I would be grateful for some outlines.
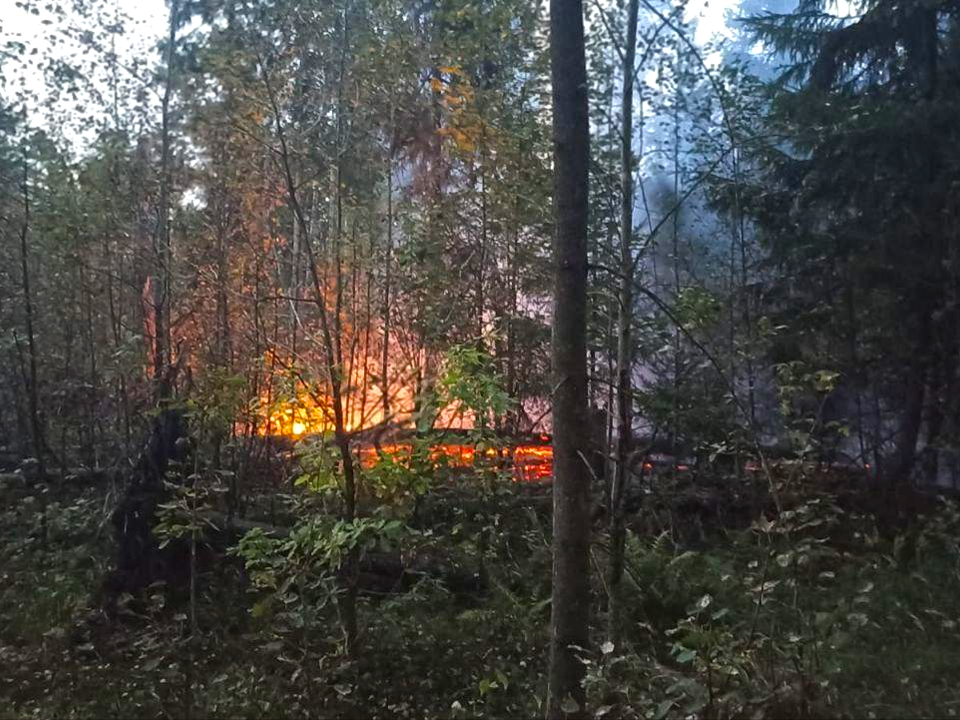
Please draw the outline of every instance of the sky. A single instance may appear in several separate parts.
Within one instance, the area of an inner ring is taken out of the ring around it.
[[[111,85],[106,75],[108,63],[102,62],[112,48],[129,70],[119,74],[118,84],[126,84],[124,97],[129,99],[135,93],[129,93],[129,88],[144,85],[136,76],[147,78],[149,69],[157,59],[152,49],[163,32],[167,16],[165,0],[104,0],[104,14],[97,18],[79,18],[70,12],[71,3],[63,3],[69,11],[61,16],[53,15],[54,4],[47,0],[0,0],[0,90],[5,100],[25,109],[31,125],[59,130],[65,137],[89,139],[90,117],[84,115],[83,91],[68,97],[66,93],[49,104],[43,102],[51,97],[43,65],[46,59],[66,60],[92,73],[89,86],[104,94]],[[97,51],[78,41],[76,28],[101,28]],[[105,34],[102,30],[120,19],[124,32]],[[66,82],[56,82],[53,86],[62,89],[70,85]],[[22,52],[15,46],[22,43]]]
[[[6,11],[0,19],[0,32],[29,42],[41,38],[47,28],[43,21],[49,16],[43,10],[44,3],[33,0],[1,0]],[[114,0],[113,6],[120,14],[130,17],[132,31],[141,37],[151,37],[158,36],[163,32],[168,10],[165,0]]]
[[[0,0],[7,10],[0,18],[0,37],[24,42],[30,46],[47,44],[45,34],[50,27],[44,24],[45,14],[40,10],[45,3],[35,0]],[[162,34],[167,16],[167,8],[165,0],[114,0],[116,10],[129,18],[128,31],[130,36],[125,44],[130,48],[139,46],[144,40],[155,40]],[[726,33],[725,12],[737,5],[737,0],[691,0],[687,15],[699,18],[696,39],[698,43],[706,42],[716,33]],[[38,14],[31,13],[31,8],[38,10]]]
[[[53,47],[55,57],[81,57],[92,62],[109,47],[96,51],[64,37],[60,29],[62,24],[44,8],[51,4],[46,0],[0,0],[0,53],[11,41],[22,43],[27,49],[24,58],[27,63],[5,62],[0,78],[0,91],[9,99],[16,100],[18,95],[43,97],[46,93],[43,73],[30,60],[47,57]],[[104,26],[111,24],[116,17],[123,17],[124,33],[111,36],[109,42],[114,43],[118,56],[131,58],[140,63],[138,71],[144,76],[157,59],[153,49],[165,30],[168,10],[164,0],[105,0],[106,13],[95,25]],[[701,45],[720,36],[731,37],[734,31],[728,21],[740,0],[689,0],[687,11],[689,20],[697,19],[695,42]],[[84,120],[82,106],[78,103],[73,105],[62,100],[48,109],[38,105],[28,111],[35,116],[40,115],[45,125],[57,127],[66,135],[87,134],[82,128]],[[110,84],[103,76],[94,81],[98,88]],[[91,67],[102,74],[105,63],[91,63]],[[133,82],[134,73],[126,73],[124,80]],[[662,7],[668,7],[670,3],[661,0]]]
[[[50,41],[46,38],[53,26],[47,23],[51,16],[44,8],[48,3],[37,0],[0,0],[4,10],[0,18],[0,37],[4,40],[19,40],[31,47],[37,45],[48,48]],[[135,47],[145,39],[155,40],[163,33],[168,11],[165,0],[114,0],[111,9],[126,17],[126,26],[128,38],[117,49],[121,51]]]
[[[724,35],[729,31],[725,16],[730,9],[736,6],[736,0],[692,0],[688,9],[688,17],[698,19],[695,41],[699,46],[712,39],[716,35]]]

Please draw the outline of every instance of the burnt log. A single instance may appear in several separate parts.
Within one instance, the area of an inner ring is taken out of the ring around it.
[[[181,409],[170,402],[165,402],[154,419],[147,439],[128,480],[128,484],[111,517],[117,549],[115,566],[104,581],[102,592],[107,608],[113,607],[121,593],[136,594],[157,581],[165,581],[169,587],[181,587],[189,580],[183,547],[174,542],[162,549],[153,533],[158,506],[169,498],[169,492],[164,482],[173,468],[186,462],[189,449],[186,422]]]
[[[438,582],[454,595],[469,596],[485,594],[489,586],[480,570],[474,571],[453,559],[427,551],[410,553],[392,552],[369,552],[364,554],[359,563],[358,589],[362,593],[404,592],[410,589],[423,578],[429,578]]]
[[[430,549],[419,549],[405,552],[397,551],[390,552],[374,551],[364,553],[358,562],[356,583],[360,593],[379,595],[408,591],[423,578],[430,578],[438,582],[455,595],[473,596],[485,593],[489,588],[480,571],[471,569],[463,562]],[[220,530],[219,537],[210,537],[208,541],[219,549],[225,549],[248,531],[256,529],[271,537],[281,538],[289,534],[291,528],[245,519],[231,518],[221,513],[204,513],[204,518]]]
[[[19,454],[5,447],[0,447],[0,471],[4,472],[15,470],[19,465],[21,460]]]
[[[124,476],[123,471],[117,467],[78,467],[69,469],[67,473],[62,479],[65,486],[81,489],[108,483],[117,483],[123,480]]]

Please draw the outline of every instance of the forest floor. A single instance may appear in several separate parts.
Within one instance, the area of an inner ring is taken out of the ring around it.
[[[91,605],[112,557],[111,491],[101,488],[51,494],[44,544],[37,497],[4,498],[0,519],[0,718],[184,717],[535,717],[543,694],[549,608],[549,520],[545,503],[518,507],[507,492],[482,498],[480,515],[464,516],[462,498],[419,536],[477,557],[481,546],[490,590],[482,595],[458,595],[427,579],[408,592],[360,598],[361,645],[353,661],[342,656],[334,609],[320,609],[310,627],[297,626],[297,612],[250,613],[256,600],[236,559],[223,557],[206,567],[200,590],[200,638],[191,642],[185,609],[169,601],[159,589],[141,603],[121,603],[120,619],[108,622]],[[694,517],[676,510],[659,531],[639,524],[657,512],[640,513],[628,548],[627,595],[633,599],[622,649],[605,645],[602,633],[603,582],[595,575],[596,650],[585,651],[589,692],[598,717],[951,717],[960,713],[956,668],[960,666],[960,518],[951,504],[933,500],[922,519],[893,533],[879,533],[873,517],[813,482],[783,495],[784,511],[734,528],[717,525],[718,513]],[[597,570],[606,563],[601,533],[593,555]],[[645,506],[679,493],[676,487],[666,487]]]

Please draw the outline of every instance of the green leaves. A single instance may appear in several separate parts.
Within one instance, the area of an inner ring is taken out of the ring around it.
[[[294,480],[295,487],[301,487],[315,494],[339,493],[343,483],[342,460],[338,449],[324,436],[311,436],[298,443],[297,454],[300,466],[301,472]]]
[[[355,554],[358,558],[368,551],[396,549],[410,532],[401,521],[382,518],[359,518],[352,521],[311,518],[298,523],[284,539],[269,536],[260,528],[250,529],[230,552],[243,559],[256,590],[268,592],[281,602],[292,593],[298,594],[301,602],[310,602],[314,591],[327,586],[324,579],[331,579],[343,566],[347,558]],[[255,606],[257,614],[263,614],[270,607],[268,603]]]
[[[193,485],[178,485],[167,483],[168,488],[173,490],[174,495],[172,500],[158,505],[157,520],[152,533],[160,540],[159,548],[165,548],[173,541],[185,538],[200,539],[208,529],[217,530],[216,526],[202,514],[209,507],[207,501],[210,493]]]
[[[492,356],[475,345],[457,345],[447,351],[439,384],[442,404],[457,404],[475,414],[478,423],[481,427],[489,419],[503,415],[512,405],[512,401],[505,389],[503,380],[496,371]]]
[[[722,305],[716,296],[708,290],[700,286],[692,285],[681,290],[674,306],[674,313],[683,326],[691,330],[707,328],[718,320],[722,311]]]
[[[369,491],[383,504],[382,509],[387,512],[399,514],[406,511],[436,483],[438,472],[446,458],[442,454],[439,458],[432,448],[435,438],[433,434],[429,433],[412,439],[408,447],[393,448],[391,452],[377,455],[372,464],[363,466],[363,483],[365,490]]]
[[[492,691],[498,690],[506,691],[509,687],[510,683],[506,675],[499,668],[495,668],[492,677],[482,678],[478,684],[478,691],[481,698]]]

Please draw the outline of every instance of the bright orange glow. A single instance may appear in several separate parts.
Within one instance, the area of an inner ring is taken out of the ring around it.
[[[265,393],[261,394],[254,410],[259,435],[287,436],[296,438],[333,432],[334,428],[333,403],[317,384],[309,386],[298,382],[294,390],[289,387],[275,388],[272,395]],[[368,386],[364,393],[356,389],[361,383],[357,378],[355,386],[342,396],[344,430],[351,433],[380,425],[383,421],[382,397],[378,389]],[[399,425],[409,424],[415,402],[413,393],[398,387],[391,390],[394,410],[391,420]],[[437,427],[455,430],[468,430],[474,428],[474,417],[468,412],[462,412],[455,407],[445,407],[438,413]]]
[[[472,446],[460,444],[440,444],[431,448],[430,454],[430,458],[436,465],[445,464],[455,467],[463,467],[472,466],[475,459],[476,449]]]
[[[333,429],[333,424],[326,409],[320,405],[312,395],[304,389],[299,389],[296,398],[272,399],[262,395],[255,411],[259,417],[258,430],[259,435],[284,435],[290,437],[300,437],[306,434],[323,433]]]
[[[266,395],[261,396],[256,408],[258,433],[263,436],[268,435],[280,435],[297,438],[307,435],[320,435],[334,430],[332,403],[327,402],[317,391],[301,386],[297,388],[295,396],[277,397],[272,399]],[[367,401],[368,408],[366,414],[358,407],[359,403],[345,401],[344,416],[345,431],[350,432],[379,423],[382,416],[382,409],[374,407],[373,402],[376,398],[372,396]]]
[[[334,432],[334,405],[322,382],[305,382],[300,375],[295,380],[292,372],[271,379],[268,370],[260,397],[251,409],[252,417],[237,425],[240,433],[254,426],[260,436],[283,436],[297,440]],[[550,434],[542,433],[531,437],[528,444],[507,445],[502,447],[477,447],[462,436],[432,445],[425,459],[436,467],[467,468],[479,465],[505,472],[512,471],[513,482],[535,482],[551,480],[553,454]],[[343,429],[348,433],[384,426],[412,429],[416,396],[409,379],[398,376],[390,381],[389,393],[391,414],[385,423],[382,389],[367,375],[367,363],[357,362],[344,378],[342,398]],[[374,447],[357,438],[355,446],[360,469],[370,469],[380,462],[409,463],[413,454],[413,443],[400,441]],[[454,403],[438,411],[435,426],[444,431],[470,430],[476,427],[477,419],[472,412]],[[285,368],[293,364],[278,353],[267,352],[265,366]]]
[[[514,480],[520,482],[538,482],[551,479],[553,468],[553,450],[551,445],[517,445],[513,450]]]
[[[429,456],[434,465],[458,468],[474,467],[477,463],[488,463],[494,459],[500,458],[512,461],[513,482],[538,482],[552,479],[552,447],[545,445],[518,445],[499,449],[489,448],[479,452],[475,446],[458,443],[441,443],[431,447]],[[379,449],[368,446],[359,449],[361,467],[368,469],[380,462],[381,458],[395,462],[402,462],[409,458],[413,446],[408,443],[381,445]]]

